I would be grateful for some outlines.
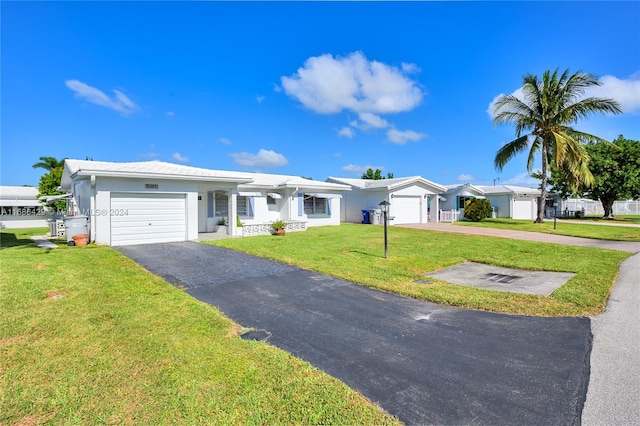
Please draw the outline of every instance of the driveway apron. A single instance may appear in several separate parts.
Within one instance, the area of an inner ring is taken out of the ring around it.
[[[183,288],[194,297],[214,306],[243,327],[265,330],[270,334],[268,342],[305,360],[357,390],[386,411],[408,424],[506,424],[531,425],[550,424],[579,425],[588,382],[591,342],[589,318],[547,318],[506,315],[455,308],[401,297],[277,262],[213,246],[187,242],[123,247],[117,249],[150,271]]]

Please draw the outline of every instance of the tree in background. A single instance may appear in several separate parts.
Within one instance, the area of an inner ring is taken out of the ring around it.
[[[604,209],[604,218],[613,219],[613,204],[615,200],[640,199],[640,141],[626,139],[621,135],[610,144],[594,143],[587,144],[586,149],[591,159],[589,167],[595,179],[595,184],[590,188],[584,189],[584,195],[592,199],[601,201]]]
[[[379,168],[374,171],[371,167],[361,176],[361,179],[380,180],[387,179],[391,179],[394,177],[392,173],[387,173],[387,174],[386,178],[382,176],[382,172]]]
[[[61,195],[62,193],[58,189],[61,183],[61,180],[65,159],[59,160],[53,157],[43,157],[45,156],[39,158],[39,162],[33,165],[33,168],[42,168],[49,171],[43,175],[42,175],[39,181],[38,188],[39,192],[38,197],[45,196]],[[60,200],[53,203],[53,204],[58,211],[64,211],[66,208],[66,201]]]
[[[542,79],[529,73],[523,77],[522,99],[514,95],[502,95],[496,101],[494,111],[494,125],[514,124],[516,128],[516,139],[507,143],[497,152],[494,162],[496,168],[501,171],[507,163],[519,153],[529,148],[527,168],[531,174],[535,154],[541,153],[541,201],[539,205],[536,223],[543,223],[547,188],[547,174],[550,166],[567,171],[568,184],[577,189],[582,184],[589,186],[595,181],[589,170],[589,158],[584,143],[589,142],[607,142],[599,137],[578,131],[570,126],[594,113],[610,113],[617,114],[622,112],[618,103],[611,99],[591,97],[581,99],[586,89],[602,84],[592,75],[578,72],[570,75],[568,69],[559,76],[557,68],[553,73],[548,70],[543,73]]]
[[[42,168],[48,171],[59,168],[63,168],[64,166],[65,159],[59,160],[53,157],[39,156],[39,161],[32,166],[34,169],[38,168]]]

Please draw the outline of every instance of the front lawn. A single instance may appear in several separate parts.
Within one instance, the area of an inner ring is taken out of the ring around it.
[[[395,420],[342,383],[285,352],[269,345],[240,339],[238,327],[216,309],[197,300],[143,269],[111,248],[92,245],[84,247],[61,247],[51,250],[38,249],[27,236],[43,230],[2,230],[0,246],[0,424],[327,424],[398,424]]]
[[[471,222],[465,221],[455,222],[454,225],[505,229],[534,232],[539,232],[560,235],[607,240],[640,242],[640,228],[636,227],[616,226],[610,226],[590,224],[576,220],[576,223],[568,223],[564,221],[556,223],[556,228],[554,231],[554,226],[553,219],[546,219],[544,224],[540,224],[534,223],[533,220],[497,219],[488,218],[478,222]]]
[[[383,230],[381,226],[345,224],[338,227],[311,228],[305,232],[292,232],[283,237],[265,236],[211,241],[207,243],[229,248],[281,261],[304,268],[321,272],[371,287],[419,299],[468,308],[507,313],[550,316],[575,315],[594,315],[603,311],[620,262],[631,255],[620,251],[532,242],[482,236],[472,236],[396,227],[389,227],[389,258],[384,258]],[[575,277],[548,297],[493,291],[438,282],[428,285],[413,283],[417,279],[424,279],[424,274],[446,268],[466,261],[471,261],[507,267],[577,273]]]

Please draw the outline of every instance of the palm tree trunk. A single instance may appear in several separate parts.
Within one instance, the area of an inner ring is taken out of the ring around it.
[[[541,145],[542,165],[542,169],[541,194],[538,206],[538,212],[537,217],[534,223],[544,223],[544,214],[546,201],[547,189],[547,146],[544,140]]]

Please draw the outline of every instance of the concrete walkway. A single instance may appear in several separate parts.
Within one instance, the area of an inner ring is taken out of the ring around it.
[[[590,376],[586,400],[582,414],[582,426],[640,425],[640,243],[597,240],[540,233],[453,225],[442,223],[430,223],[415,225],[400,225],[406,227],[436,231],[500,237],[534,241],[612,249],[636,253],[621,264],[618,277],[610,295],[605,312],[599,316],[591,317],[591,326],[593,337],[593,345],[590,360]]]
[[[558,244],[580,246],[594,247],[617,250],[633,253],[640,253],[640,242],[614,241],[556,235],[544,233],[490,228],[484,228],[469,226],[454,225],[449,223],[429,223],[427,224],[419,224],[397,225],[395,226],[435,231],[468,234],[471,235],[482,235],[498,237]]]
[[[599,316],[591,318],[592,330],[594,337],[591,355],[591,371],[586,400],[582,416],[582,424],[586,426],[640,425],[640,254],[636,254],[622,263],[616,284],[613,288],[605,312]]]

